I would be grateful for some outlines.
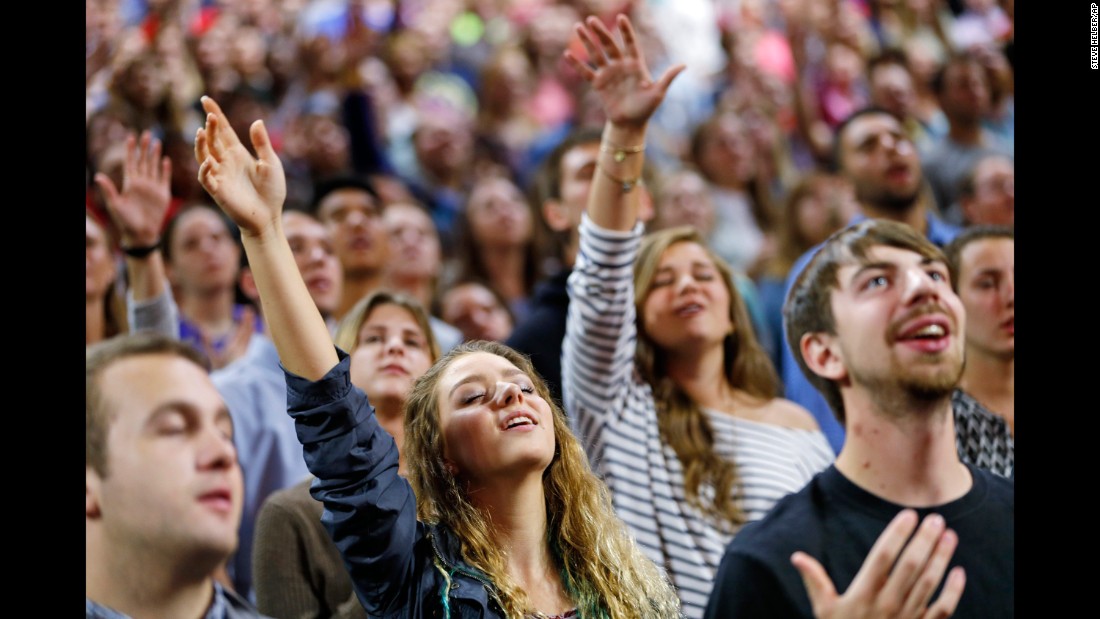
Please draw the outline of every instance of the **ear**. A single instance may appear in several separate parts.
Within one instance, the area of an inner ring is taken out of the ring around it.
[[[804,334],[800,341],[800,352],[810,370],[827,380],[840,381],[847,378],[848,372],[844,362],[843,356],[835,337],[822,332]]]
[[[558,200],[545,200],[542,207],[542,212],[544,219],[551,230],[558,232],[567,231],[571,226],[571,219],[566,207]]]
[[[92,467],[86,467],[86,519],[97,519],[101,516],[101,512],[99,504],[99,488],[101,481],[99,475],[93,471]]]
[[[239,283],[241,290],[245,296],[259,305],[259,294],[254,277],[249,267],[246,266],[241,268],[239,276]]]

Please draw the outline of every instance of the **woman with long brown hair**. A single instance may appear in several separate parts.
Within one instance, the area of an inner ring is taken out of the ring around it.
[[[384,431],[366,394],[349,381],[350,357],[331,343],[326,326],[300,277],[280,222],[286,191],[285,175],[262,122],[253,123],[249,133],[258,159],[243,146],[214,100],[203,98],[207,124],[197,133],[196,150],[202,184],[239,227],[271,333],[287,376],[288,412],[294,418],[308,467],[317,478],[311,493],[325,504],[323,521],[341,553],[360,599],[370,616],[585,617],[676,617],[678,600],[661,571],[641,553],[613,511],[604,485],[596,478],[562,411],[553,404],[546,386],[525,357],[498,343],[470,342],[453,349],[417,380],[405,406],[404,452],[409,480],[398,475],[398,450],[392,437]]]
[[[569,55],[580,74],[592,83],[608,114],[586,214],[580,225],[580,250],[569,281],[570,302],[562,364],[564,403],[597,471],[609,485],[615,507],[649,557],[666,566],[689,618],[702,616],[724,548],[742,524],[762,517],[783,495],[799,489],[833,460],[831,448],[807,411],[777,396],[776,372],[757,340],[728,266],[692,227],[675,227],[645,236],[637,216],[640,192],[634,186],[642,170],[647,122],[680,67],[669,68],[656,82],[650,77],[629,21],[620,15],[615,36],[599,20],[591,19],[577,31],[590,57],[586,64]]]

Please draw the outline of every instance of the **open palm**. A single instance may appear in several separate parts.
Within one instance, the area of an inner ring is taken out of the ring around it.
[[[583,62],[570,51],[565,51],[565,57],[591,85],[601,102],[608,120],[616,124],[638,126],[645,124],[662,101],[673,79],[685,68],[683,64],[669,67],[657,82],[652,79],[630,20],[622,14],[615,21],[620,36],[618,40],[596,17],[588,17],[584,24],[577,24],[576,31],[587,51],[588,62]]]
[[[218,104],[210,97],[202,97],[202,104],[207,113],[206,125],[198,130],[195,146],[196,158],[200,166],[198,176],[199,182],[240,228],[243,234],[258,236],[275,226],[280,217],[286,194],[286,182],[282,164],[274,150],[262,121],[255,121],[250,128],[250,138],[259,158],[253,157],[238,138]]]

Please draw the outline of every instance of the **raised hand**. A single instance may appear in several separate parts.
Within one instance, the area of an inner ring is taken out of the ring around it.
[[[686,67],[681,64],[671,67],[655,82],[650,74],[630,20],[620,13],[615,20],[620,39],[616,39],[598,18],[591,16],[582,24],[577,24],[576,31],[587,52],[588,62],[583,62],[568,50],[563,54],[567,60],[592,87],[601,101],[609,122],[624,126],[643,126],[661,103],[672,81]]]
[[[109,176],[98,172],[94,179],[104,195],[108,212],[120,231],[122,245],[130,247],[149,247],[158,242],[170,201],[171,160],[166,156],[161,157],[161,142],[153,138],[147,129],[140,135],[140,146],[134,134],[127,136],[122,187],[120,192]]]
[[[207,114],[205,127],[199,128],[196,137],[195,152],[199,167],[198,179],[207,191],[240,228],[243,235],[261,237],[278,227],[286,192],[286,180],[281,162],[274,150],[262,120],[254,121],[250,127],[250,138],[258,157],[254,157],[241,142],[217,103],[209,97],[203,96],[201,102]]]
[[[959,540],[954,532],[946,528],[942,517],[936,514],[927,515],[916,534],[917,516],[913,510],[905,509],[893,519],[877,540],[847,591],[839,597],[831,580],[819,562],[803,552],[793,553],[791,563],[799,570],[811,601],[814,614],[818,619],[910,618],[941,619],[953,615],[966,583],[962,567],[954,567],[948,575],[940,596],[931,607],[929,602],[947,567]]]

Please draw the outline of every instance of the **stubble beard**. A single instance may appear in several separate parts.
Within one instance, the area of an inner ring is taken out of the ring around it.
[[[879,410],[895,418],[901,419],[929,411],[943,410],[942,403],[948,402],[962,375],[964,364],[961,356],[957,362],[944,365],[929,372],[917,371],[893,363],[887,372],[863,372],[851,371],[853,382],[864,385]]]

